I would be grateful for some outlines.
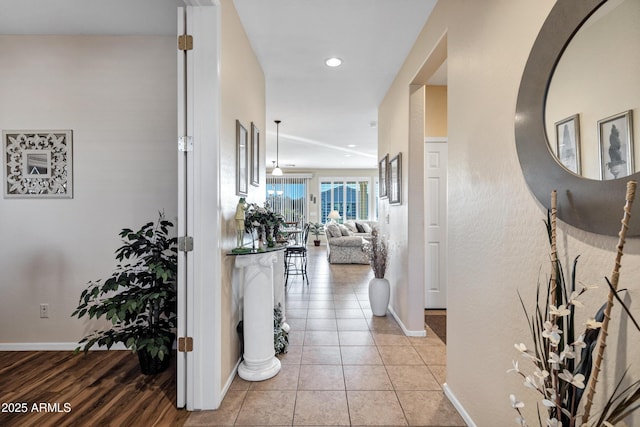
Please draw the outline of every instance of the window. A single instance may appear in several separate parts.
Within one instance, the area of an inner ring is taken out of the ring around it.
[[[296,176],[284,176],[278,177],[268,176],[266,180],[266,200],[270,207],[276,212],[282,214],[287,222],[307,222],[308,212],[307,200],[308,190],[308,183],[311,177],[298,175]]]
[[[338,210],[343,221],[350,220],[366,220],[370,219],[370,205],[375,201],[372,192],[374,188],[371,178],[320,178],[320,185],[321,201],[320,208],[320,218],[322,223],[326,223],[328,215],[332,210]]]

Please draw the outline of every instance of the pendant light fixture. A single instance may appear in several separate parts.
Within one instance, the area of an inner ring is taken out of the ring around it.
[[[282,122],[279,120],[275,120],[274,122],[276,123],[277,129],[277,145],[276,158],[275,167],[272,171],[272,175],[275,176],[281,176],[283,175],[283,171],[279,167],[279,162],[278,164],[279,158],[279,124]]]

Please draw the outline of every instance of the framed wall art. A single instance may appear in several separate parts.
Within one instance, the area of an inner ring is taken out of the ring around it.
[[[634,164],[633,129],[632,110],[623,112],[598,121],[598,132],[601,180],[610,180],[628,176],[635,172]]]
[[[248,134],[246,128],[236,119],[236,194],[240,196],[246,196],[248,192],[249,169],[248,164],[249,151],[248,142]]]
[[[388,198],[388,175],[389,155],[387,154],[379,161],[379,198],[384,199]]]
[[[255,186],[259,186],[260,167],[259,142],[259,130],[252,121],[251,126],[251,185]]]
[[[580,129],[579,114],[576,114],[555,123],[556,143],[556,154],[558,159],[562,165],[575,174],[580,175],[581,171],[580,138]]]
[[[401,162],[402,164],[402,157],[401,153],[399,153],[389,161],[389,169],[388,173],[389,181],[389,195],[388,193],[389,200],[390,205],[397,205],[401,204],[401,195],[402,185],[401,181],[402,169]]]
[[[19,131],[2,131],[3,159],[4,198],[73,198],[72,185],[72,130],[21,130]]]

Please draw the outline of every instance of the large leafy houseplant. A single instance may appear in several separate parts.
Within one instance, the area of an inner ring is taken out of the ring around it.
[[[160,372],[168,367],[174,338],[173,330],[176,326],[176,284],[177,262],[177,238],[169,236],[169,230],[174,224],[164,219],[164,214],[160,213],[157,222],[148,222],[137,231],[125,228],[119,234],[124,244],[116,250],[117,267],[108,279],[91,281],[81,295],[77,309],[73,312],[72,316],[93,318],[98,319],[103,317],[111,322],[111,327],[105,330],[93,332],[80,340],[76,353],[82,349],[85,353],[96,344],[110,349],[114,344],[120,342],[138,354],[142,372],[148,374]]]

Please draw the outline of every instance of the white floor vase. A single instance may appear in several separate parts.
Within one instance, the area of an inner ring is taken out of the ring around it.
[[[373,278],[369,283],[369,299],[372,312],[374,316],[386,316],[387,308],[389,303],[390,293],[390,282],[385,278]]]

